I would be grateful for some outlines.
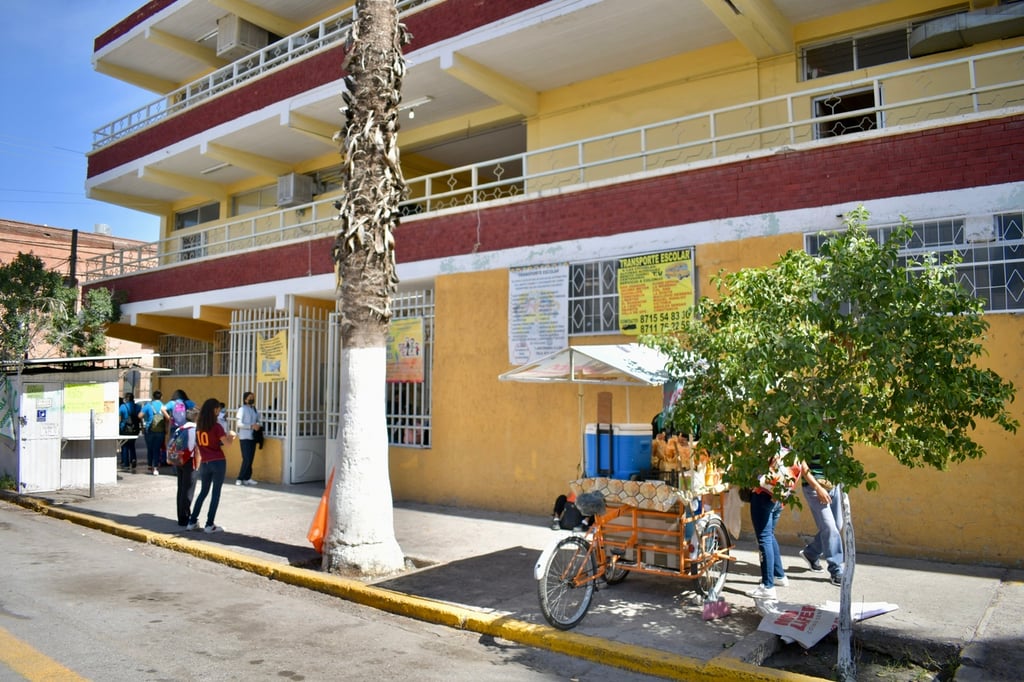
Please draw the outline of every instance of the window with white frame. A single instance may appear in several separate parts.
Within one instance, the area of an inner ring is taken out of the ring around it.
[[[208,222],[218,220],[220,216],[220,202],[213,202],[201,206],[181,211],[175,213],[174,226],[175,231],[193,227]]]
[[[964,7],[937,12],[895,25],[873,29],[801,48],[800,52],[801,78],[806,81],[894,62],[911,59],[911,35],[916,28],[937,18],[968,12]]]
[[[434,293],[433,288],[393,294],[391,302],[394,320],[409,318],[421,318],[423,323],[423,344],[422,351],[424,376],[422,382],[389,382],[386,386],[386,418],[389,443],[402,446],[428,448],[431,443],[432,409],[432,377],[434,321]]]
[[[159,350],[159,364],[161,368],[171,370],[174,376],[210,376],[210,369],[212,349],[212,344],[198,340],[178,336],[166,335],[160,337],[158,346]]]
[[[901,250],[902,266],[911,258],[919,259],[932,253],[942,261],[957,252],[963,260],[956,268],[957,277],[962,287],[973,296],[984,300],[986,312],[1024,312],[1024,215],[1022,211],[992,215],[949,218],[914,223],[912,237]],[[819,252],[821,244],[828,239],[828,233],[805,235],[805,250],[813,255]],[[893,224],[869,228],[869,234],[882,244],[899,225]]]
[[[867,131],[882,127],[881,112],[874,110],[877,104],[874,90],[870,88],[859,90],[832,94],[814,100],[814,118],[821,119],[815,127],[815,138],[819,139]]]
[[[205,233],[197,233],[195,234],[181,236],[181,248],[179,252],[179,261],[183,261],[201,258],[205,255]]]
[[[581,335],[619,332],[618,306],[617,259],[569,265],[569,313],[568,327],[570,335]]]
[[[909,42],[910,26],[902,26],[898,28],[869,34],[849,37],[823,44],[806,47],[801,50],[804,80],[808,80],[893,62],[910,58]]]
[[[277,197],[277,185],[275,184],[245,192],[237,194],[232,197],[232,216],[237,216],[265,209],[272,209],[276,207]]]

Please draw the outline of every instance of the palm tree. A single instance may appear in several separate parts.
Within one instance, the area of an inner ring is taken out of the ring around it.
[[[334,573],[350,567],[365,575],[385,575],[405,568],[404,556],[394,534],[385,416],[386,347],[392,297],[397,285],[393,234],[398,224],[398,208],[405,188],[397,147],[398,110],[405,67],[402,49],[409,36],[399,23],[396,0],[357,0],[354,21],[346,44],[345,71],[345,123],[341,133],[345,196],[336,203],[342,228],[333,248],[341,315],[341,412],[328,526],[324,545],[323,568]]]

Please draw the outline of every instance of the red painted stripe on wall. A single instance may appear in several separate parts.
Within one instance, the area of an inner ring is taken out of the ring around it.
[[[489,208],[401,224],[396,235],[396,258],[402,263],[481,252],[574,239],[604,236],[729,217],[786,211],[824,205],[1024,181],[1024,115],[1009,117],[772,156]],[[272,259],[261,251],[125,277],[107,285],[125,293],[129,302],[198,292],[225,287],[271,282],[334,271],[330,256],[333,236],[298,244],[274,247]]]

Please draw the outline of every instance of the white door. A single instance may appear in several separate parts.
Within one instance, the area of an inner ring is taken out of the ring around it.
[[[60,489],[62,387],[60,383],[33,382],[29,380],[23,380],[23,390],[21,400],[21,415],[25,420],[21,430],[19,478],[19,491],[24,492],[52,491]]]

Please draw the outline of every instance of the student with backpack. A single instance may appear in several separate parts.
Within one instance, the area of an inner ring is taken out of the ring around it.
[[[216,513],[219,505],[221,490],[226,472],[226,458],[222,448],[234,441],[236,435],[234,431],[225,432],[216,419],[220,410],[220,401],[214,398],[205,400],[200,410],[196,424],[196,441],[198,446],[200,491],[192,510],[186,530],[195,530],[198,526],[198,518],[207,495],[212,490],[204,531],[208,533],[222,532],[223,528],[215,524]]]
[[[165,414],[163,405],[161,401],[162,393],[158,390],[152,392],[152,398],[142,409],[138,414],[143,423],[144,429],[144,436],[147,452],[147,463],[152,474],[159,475],[159,466],[161,459],[161,451],[164,446],[166,426],[164,422]]]
[[[185,528],[189,521],[191,504],[195,481],[195,471],[198,467],[196,432],[195,428],[199,410],[193,407],[187,409],[184,423],[174,427],[169,438],[166,450],[168,463],[174,467],[177,480],[177,491],[176,500],[178,525]]]
[[[122,470],[135,469],[137,463],[137,457],[136,440],[141,430],[139,416],[139,410],[134,400],[133,392],[126,392],[119,408],[119,433],[122,438],[122,445],[120,454]]]
[[[171,435],[176,428],[182,425],[187,421],[186,414],[187,410],[195,407],[195,403],[191,401],[183,390],[177,389],[172,393],[171,400],[163,405],[163,418],[165,425],[165,441],[158,466],[163,466],[169,464],[166,458],[166,451]]]

